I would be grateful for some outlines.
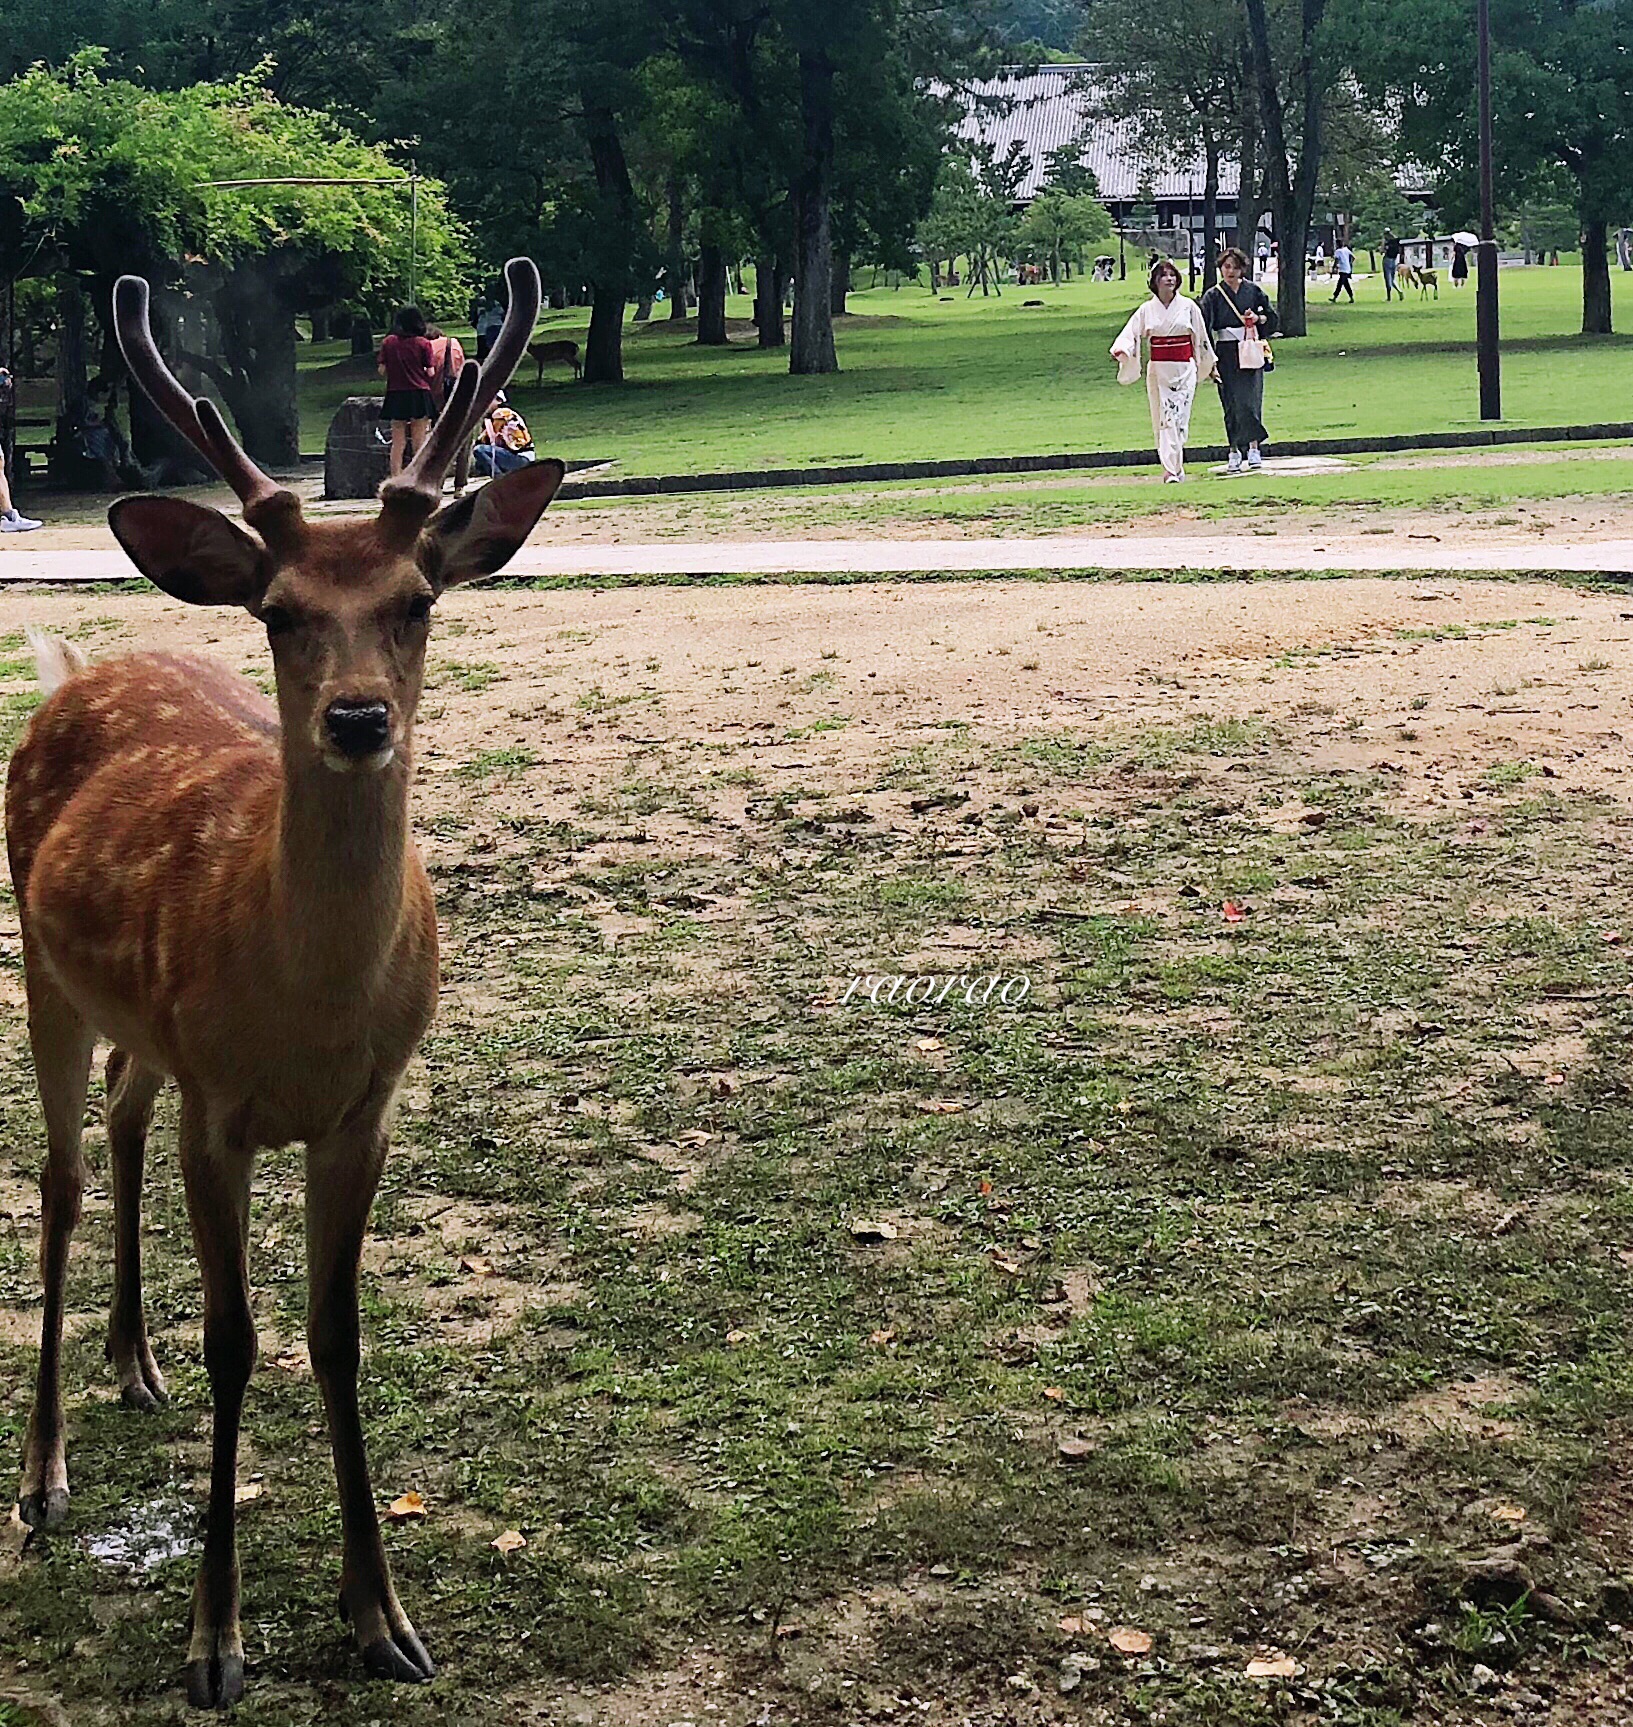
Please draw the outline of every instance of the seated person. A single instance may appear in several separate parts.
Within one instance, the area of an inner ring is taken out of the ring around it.
[[[505,391],[500,391],[482,422],[474,452],[473,465],[476,474],[490,477],[514,471],[535,461],[535,452],[533,438],[522,416],[509,405]]]

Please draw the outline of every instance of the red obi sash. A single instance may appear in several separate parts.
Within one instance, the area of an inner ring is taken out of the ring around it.
[[[1187,362],[1193,359],[1193,347],[1191,335],[1154,336],[1150,337],[1150,353],[1152,361],[1173,362]]]

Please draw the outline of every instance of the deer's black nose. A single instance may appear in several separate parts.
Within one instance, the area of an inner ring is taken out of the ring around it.
[[[360,759],[379,753],[390,743],[390,718],[385,702],[336,700],[325,711],[325,724],[330,739],[337,750],[347,757]]]

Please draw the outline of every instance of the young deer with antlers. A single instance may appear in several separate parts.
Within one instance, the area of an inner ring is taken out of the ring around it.
[[[109,1039],[107,1126],[115,1201],[115,1285],[107,1346],[126,1404],[147,1409],[165,1397],[141,1305],[139,1208],[146,1133],[165,1076],[180,1086],[180,1160],[204,1297],[204,1355],[213,1395],[213,1451],[205,1544],[194,1597],[186,1691],[197,1706],[230,1706],[244,1687],[234,1515],[239,1413],[258,1347],[245,1268],[251,1171],[258,1148],[305,1142],[309,1351],[328,1417],[343,1523],[341,1602],[373,1675],[426,1680],[435,1669],[393,1589],[371,1489],[358,1404],[358,1268],[364,1228],[385,1156],[393,1097],[437,1001],[437,931],[430,886],[409,831],[409,779],[430,612],[445,588],[500,570],[524,541],[563,479],[562,463],[542,460],[439,510],[444,470],[523,354],[540,305],[537,269],[521,258],[508,264],[509,314],[486,364],[466,367],[425,445],[366,521],[305,522],[298,498],[255,467],[209,400],[194,400],[167,370],[149,330],[147,283],[125,276],[114,291],[116,334],[132,373],[159,408],[233,487],[252,535],[217,511],[173,497],[128,497],[112,506],[110,526],[138,568],[170,596],[193,604],[242,606],[266,628],[276,676],[276,709],[249,684],[206,660],[155,651],[87,666],[64,642],[38,641],[48,694],[9,764],[6,837],[22,923],[29,1033],[49,1143],[42,1183],[44,1316],[36,1398],[26,1437],[19,1511],[36,1529],[61,1523],[68,1503],[59,1367],[67,1260],[84,1184],[81,1131],[94,1038]]]

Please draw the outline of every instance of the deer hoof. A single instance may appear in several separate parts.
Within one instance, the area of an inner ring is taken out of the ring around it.
[[[373,1677],[408,1683],[425,1683],[435,1676],[435,1665],[416,1636],[410,1632],[397,1638],[383,1637],[366,1647],[363,1651],[366,1670]]]
[[[189,1702],[196,1708],[229,1709],[240,1700],[244,1689],[245,1667],[242,1655],[218,1654],[193,1661],[188,1666],[186,1687]]]
[[[19,1496],[18,1510],[21,1521],[32,1530],[49,1530],[61,1526],[67,1519],[70,1496],[66,1486],[48,1490],[42,1489]]]

